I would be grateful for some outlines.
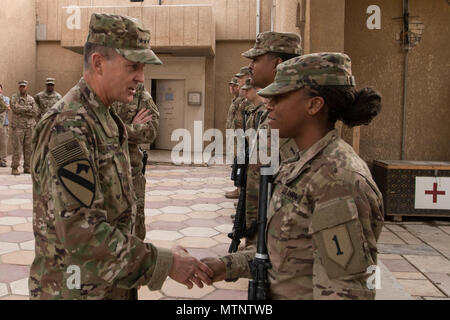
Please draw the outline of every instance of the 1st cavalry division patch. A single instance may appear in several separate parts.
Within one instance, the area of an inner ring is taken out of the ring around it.
[[[78,159],[68,162],[59,168],[57,173],[59,178],[63,185],[73,197],[79,201],[84,207],[90,207],[94,199],[96,185],[92,167],[90,163],[87,159]]]

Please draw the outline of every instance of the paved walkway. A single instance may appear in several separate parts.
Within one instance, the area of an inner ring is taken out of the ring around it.
[[[160,165],[149,165],[147,171],[147,192],[146,213],[147,239],[156,245],[168,248],[176,244],[186,247],[190,253],[199,258],[225,254],[228,248],[229,240],[226,235],[232,228],[230,214],[234,213],[233,201],[224,197],[224,192],[233,189],[229,176],[229,166],[199,167],[183,167]],[[409,297],[394,292],[408,292],[416,298],[435,299],[450,298],[450,222],[418,221],[419,222],[387,223],[380,240],[380,258],[383,263],[382,272],[382,297],[387,299],[404,298]],[[0,168],[0,299],[28,299],[27,279],[30,265],[34,257],[34,238],[32,232],[32,198],[31,177],[27,174],[16,176],[10,175],[10,168]],[[189,290],[168,278],[161,291],[151,292],[145,287],[139,291],[139,299],[206,299],[245,300],[248,280],[242,279],[234,283],[220,282],[202,289],[196,288]],[[387,272],[384,266],[392,272]]]

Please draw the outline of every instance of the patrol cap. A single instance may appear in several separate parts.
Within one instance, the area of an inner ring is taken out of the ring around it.
[[[229,83],[231,85],[238,85],[238,78],[235,76],[234,76]]]
[[[246,75],[251,75],[250,68],[247,66],[245,66],[240,68],[240,72],[235,75],[238,78],[240,78]]]
[[[55,79],[53,78],[46,78],[46,82],[44,83],[49,84],[53,84],[54,86],[55,82]]]
[[[245,83],[241,88],[241,89],[246,90],[248,90],[254,88],[254,87],[251,83],[251,79],[249,78],[250,79],[246,79]]]
[[[27,86],[28,85],[28,81],[24,80],[22,80],[18,82],[19,86]]]
[[[108,14],[93,13],[91,17],[87,42],[111,48],[130,61],[147,64],[163,64],[150,47],[150,31],[146,29],[142,22],[135,18],[124,16]]]
[[[271,52],[301,55],[303,51],[301,44],[301,37],[296,33],[284,33],[268,31],[258,34],[255,42],[254,47],[243,53],[242,54],[243,56],[251,59],[258,56]]]
[[[308,85],[317,85],[321,86],[334,85],[344,85],[355,86],[355,81],[351,71],[351,61],[348,55],[341,53],[335,53],[323,52],[305,55],[288,60],[278,65],[274,82],[268,86],[259,91],[257,94],[263,97],[268,97],[282,94],[297,90]]]

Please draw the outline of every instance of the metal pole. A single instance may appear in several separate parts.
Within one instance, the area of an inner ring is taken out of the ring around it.
[[[261,12],[261,4],[260,0],[257,0],[256,3],[256,35],[257,37],[260,32],[260,22],[261,16],[260,18]]]
[[[403,89],[403,105],[402,126],[401,149],[401,160],[405,160],[405,148],[406,126],[406,118],[407,96],[407,89],[408,67],[409,41],[408,35],[409,29],[409,0],[403,0],[403,18],[404,22],[403,35],[403,44],[405,52],[404,66]]]

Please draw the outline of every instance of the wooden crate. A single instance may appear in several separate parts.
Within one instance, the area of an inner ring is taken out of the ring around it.
[[[401,221],[403,216],[441,217],[450,217],[450,162],[409,161],[391,160],[374,160],[374,179],[383,195],[385,214],[388,217],[392,217],[396,221]]]

